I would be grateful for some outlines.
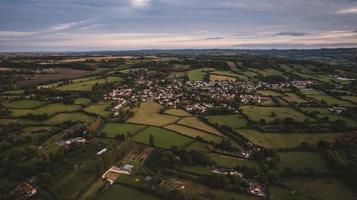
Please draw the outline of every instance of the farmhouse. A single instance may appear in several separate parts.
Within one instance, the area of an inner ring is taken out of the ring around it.
[[[15,190],[16,191],[19,193],[20,193],[21,196],[30,197],[36,194],[37,192],[37,191],[30,183],[23,181],[25,182],[20,183]]]

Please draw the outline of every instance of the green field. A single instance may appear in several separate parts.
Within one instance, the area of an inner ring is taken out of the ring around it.
[[[299,146],[301,142],[306,142],[312,145],[316,145],[320,140],[326,139],[330,139],[338,137],[344,134],[336,133],[316,133],[312,134],[298,133],[295,134],[291,133],[262,133],[255,130],[247,129],[242,129],[238,132],[246,137],[252,142],[258,145],[268,148],[278,148],[295,147]]]
[[[175,124],[170,124],[170,125],[163,127],[170,130],[175,131],[182,134],[183,135],[194,138],[198,136],[206,140],[207,141],[212,141],[217,143],[221,142],[223,138],[216,135],[207,133],[202,131],[184,126]]]
[[[321,91],[320,91],[313,89],[304,89],[300,91],[303,92],[301,93],[308,97],[312,98],[318,101],[324,101],[329,105],[337,105],[347,107],[352,107],[357,106],[352,103],[347,101],[341,100],[331,96],[325,94]]]
[[[21,108],[26,109],[35,108],[41,106],[45,104],[45,102],[36,100],[15,100],[17,101],[5,102],[1,103],[6,107],[9,108]]]
[[[206,117],[209,122],[214,124],[215,123],[219,124],[220,126],[225,125],[237,130],[238,129],[242,128],[246,128],[247,124],[247,120],[242,116],[238,114],[234,115],[224,115],[208,116]]]
[[[327,167],[325,163],[321,158],[319,153],[313,152],[281,152],[277,153],[277,155],[280,159],[277,165],[277,170],[281,172],[283,171],[285,167],[289,167],[292,169],[296,170],[300,170],[305,168],[309,168],[314,170],[316,172],[326,172],[328,171]]]
[[[258,90],[257,93],[262,95],[263,96],[282,96],[284,95],[280,93],[272,90]]]
[[[316,179],[304,178],[306,179],[300,178],[290,179],[288,182],[288,186],[296,191],[297,194],[302,194],[310,199],[323,200],[353,200],[357,199],[357,195],[345,185],[345,184],[338,180],[333,178],[322,178]]]
[[[214,134],[221,136],[223,135],[219,132],[219,131],[212,127],[207,125],[207,124],[201,121],[195,117],[185,117],[183,118],[177,122],[177,124],[182,125],[188,126],[196,129],[200,129],[200,130]]]
[[[110,114],[110,112],[106,110],[110,107],[111,103],[112,102],[100,102],[89,106],[84,109],[86,112],[102,116],[103,117],[108,117]]]
[[[184,117],[191,116],[191,114],[181,109],[168,109],[170,110],[166,110],[165,113],[166,114],[168,114],[180,117]]]
[[[93,80],[76,82],[61,86],[56,88],[56,89],[66,91],[91,91],[94,85],[99,84],[109,83],[113,82],[117,82],[123,80],[119,77],[109,77],[105,78],[97,79]]]
[[[212,74],[209,75],[209,80],[212,81],[235,81],[236,79],[235,77],[227,76]]]
[[[195,69],[188,72],[188,76],[190,80],[195,81],[199,81],[203,80],[203,78],[207,73],[205,72],[210,71],[216,70],[213,68],[201,68],[199,69]]]
[[[290,190],[278,187],[273,186],[271,187],[270,188],[270,199],[273,200],[309,200],[309,198],[307,198],[302,195],[301,195],[294,193],[291,191]]]
[[[207,144],[199,141],[195,141],[189,144],[190,145],[185,146],[185,149],[191,149],[200,151],[204,152],[208,152],[207,146],[208,146]]]
[[[216,162],[216,165],[229,168],[233,168],[237,166],[245,166],[247,167],[259,169],[259,163],[255,161],[243,159],[227,156],[213,153],[209,155],[212,159],[212,160]]]
[[[246,76],[232,72],[233,71],[212,71],[214,72],[210,72],[210,77],[213,76],[213,77],[215,76],[220,77],[218,76],[228,77],[228,80],[233,80],[238,79],[242,81],[246,81],[249,79]],[[229,79],[229,78],[233,78],[234,79]],[[211,78],[210,79],[211,81]]]
[[[352,102],[357,104],[357,96],[341,96],[342,99],[352,101]]]
[[[180,118],[175,116],[163,114],[158,114],[152,113],[154,114],[136,114],[132,117],[127,120],[127,122],[138,124],[150,125],[159,126],[164,126],[168,124],[174,123],[180,119]]]
[[[151,195],[147,193],[142,192],[138,190],[136,190],[130,187],[125,186],[118,184],[114,184],[106,191],[100,196],[99,196],[98,200],[137,200],[141,199],[150,200],[160,200],[160,198]]]
[[[183,146],[193,141],[191,138],[183,136],[179,134],[172,131],[156,127],[150,127],[145,129],[141,132],[137,134],[133,137],[133,141],[134,141],[145,144],[149,144],[149,136],[152,135],[154,139],[155,145],[155,147],[163,148],[165,149],[169,149],[170,147],[175,145],[179,147]]]
[[[293,118],[295,121],[299,121],[301,122],[305,120],[306,118],[312,121],[314,120],[309,117],[308,117],[301,113],[289,107],[269,107],[249,106],[241,106],[241,108],[246,115],[252,120],[254,121],[258,121],[261,119],[265,119],[267,123],[268,122],[272,122],[274,119],[278,118],[282,120],[287,117]],[[273,111],[274,112],[276,116],[274,118],[272,115]]]
[[[52,117],[47,120],[43,121],[44,124],[53,125],[62,123],[66,121],[76,121],[87,122],[92,121],[96,118],[95,117],[88,115],[82,112],[75,112],[71,113],[60,113]]]
[[[55,104],[50,104],[46,105],[33,109],[10,109],[12,113],[11,115],[14,117],[17,117],[24,116],[29,113],[31,113],[35,115],[46,114],[50,116],[51,116],[57,113],[68,112],[72,112],[77,111],[81,109],[81,106],[79,105],[70,105],[59,103],[53,103]]]
[[[284,96],[280,98],[282,98],[289,102],[303,103],[307,102],[307,101],[303,99],[295,93],[291,92],[287,92],[284,94],[288,96]]]
[[[77,98],[76,100],[75,98],[74,104],[79,104],[80,105],[87,106],[91,104],[91,100],[87,98]]]
[[[153,102],[143,102],[145,103],[141,103],[137,111],[136,112],[136,113],[141,114],[146,114],[159,113],[160,109],[162,108],[160,104]]]
[[[111,137],[113,138],[118,134],[122,134],[126,135],[128,133],[135,134],[147,127],[143,125],[132,124],[128,123],[106,123],[104,127],[101,131],[101,132],[105,132],[107,135],[107,137]]]

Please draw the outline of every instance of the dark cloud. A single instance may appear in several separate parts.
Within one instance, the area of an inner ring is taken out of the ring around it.
[[[280,33],[276,33],[275,35],[280,36],[303,36],[308,34],[304,32],[278,32]]]

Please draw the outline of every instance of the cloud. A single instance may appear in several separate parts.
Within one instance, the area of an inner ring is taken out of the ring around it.
[[[343,9],[337,11],[337,14],[357,14],[357,7],[352,7]]]
[[[150,2],[150,0],[129,0],[130,3],[132,7],[136,8],[140,7],[144,7],[148,5]]]
[[[104,24],[91,24],[93,25],[84,26],[79,29],[81,30],[86,30],[102,27],[106,25]]]
[[[208,38],[204,38],[204,40],[220,40],[224,38],[222,37],[206,37]]]
[[[276,33],[275,35],[280,36],[295,36],[293,37],[299,36],[303,36],[308,34],[304,32],[278,32],[280,33]]]

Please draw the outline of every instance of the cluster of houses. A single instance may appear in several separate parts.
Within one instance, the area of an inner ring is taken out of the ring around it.
[[[226,168],[215,168],[211,170],[212,173],[226,175],[234,175],[238,176],[242,178],[243,176],[243,174],[234,169]]]
[[[73,138],[66,140],[59,141],[58,144],[60,146],[68,146],[75,143],[85,143],[86,141],[86,139],[82,137],[75,137],[77,138]]]
[[[113,173],[116,174],[122,174],[131,175],[132,171],[134,167],[133,165],[128,164],[124,164],[120,167],[113,166],[106,171],[102,176],[102,179],[107,181],[112,185],[114,182],[116,178],[114,178],[111,176],[108,175]]]
[[[217,81],[188,81],[183,78],[174,78],[170,80],[149,77],[145,72],[139,76],[130,76],[135,86],[130,86],[126,84],[120,86],[104,96],[105,100],[110,100],[116,102],[114,107],[112,109],[113,116],[119,115],[121,109],[130,102],[130,103],[134,104],[142,102],[154,101],[160,104],[166,108],[176,108],[181,107],[185,109],[186,111],[196,113],[203,113],[208,109],[217,106],[224,107],[231,110],[239,110],[233,104],[238,94],[242,104],[254,104],[261,103],[264,99],[255,93],[257,89],[281,89],[289,87],[304,88],[311,86],[315,82],[308,80],[297,80],[289,82],[284,82],[275,84],[263,82],[256,83],[248,81],[233,81],[229,80]]]

